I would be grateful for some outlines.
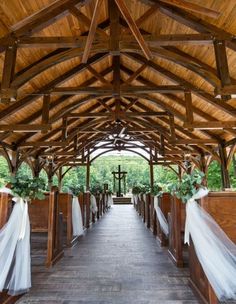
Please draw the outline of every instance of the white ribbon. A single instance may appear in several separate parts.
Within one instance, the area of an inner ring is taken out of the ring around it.
[[[159,206],[158,200],[158,196],[155,196],[154,199],[154,208],[156,211],[156,213],[160,226],[161,229],[166,236],[168,236],[169,232],[168,222],[167,221],[164,214],[163,213]]]
[[[232,299],[236,299],[236,246],[228,237],[215,221],[204,209],[199,206],[195,200],[203,197],[208,194],[208,189],[201,189],[187,202],[186,211],[185,243],[189,243],[189,234],[191,236],[198,259],[209,281],[219,300]],[[224,208],[223,204],[221,208]]]
[[[5,225],[0,231],[0,292],[4,289],[8,289],[8,294],[12,295],[16,295],[24,293],[28,291],[31,286],[31,270],[30,247],[30,225],[28,213],[28,205],[19,197],[13,199],[15,203],[9,219]]]
[[[80,206],[79,201],[77,196],[73,196],[72,203],[72,220],[73,234],[74,236],[78,236],[83,235],[84,231],[83,230],[83,226],[82,215]]]
[[[131,199],[131,203],[135,205],[137,205],[138,199],[138,195],[134,194],[133,194]]]
[[[96,202],[96,199],[94,195],[92,193],[90,197],[91,209],[92,213],[94,213],[95,214],[98,210]]]
[[[111,194],[108,194],[108,207],[111,207],[113,204],[113,199]]]

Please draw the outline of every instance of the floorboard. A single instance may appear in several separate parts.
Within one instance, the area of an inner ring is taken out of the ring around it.
[[[145,226],[131,205],[115,205],[103,218],[92,227],[74,248],[66,250],[65,257],[52,268],[48,270],[43,266],[33,264],[33,286],[30,292],[21,298],[17,303],[37,304],[35,303],[50,304],[132,304],[194,304],[199,303],[188,285],[188,269],[177,269],[170,260],[165,249],[161,249],[151,232]]]

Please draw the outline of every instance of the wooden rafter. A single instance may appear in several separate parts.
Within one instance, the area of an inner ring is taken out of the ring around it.
[[[87,62],[92,45],[92,44],[95,34],[97,26],[99,14],[99,9],[103,0],[96,0],[95,6],[91,22],[88,36],[86,42],[83,55],[82,58],[82,63],[87,63]]]
[[[122,15],[129,26],[132,33],[136,39],[146,58],[149,60],[152,58],[152,54],[143,38],[142,34],[141,34],[137,25],[131,15],[124,1],[122,0],[115,0],[116,3]]]

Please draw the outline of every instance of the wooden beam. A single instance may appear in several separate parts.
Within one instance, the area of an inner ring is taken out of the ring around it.
[[[200,5],[183,0],[162,0],[162,2],[167,3],[171,5],[179,7],[184,9],[187,10],[200,14],[213,18],[218,18],[221,14],[222,13],[208,8],[204,6],[200,6]]]
[[[149,47],[155,48],[161,46],[167,46],[190,45],[212,45],[214,40],[214,36],[210,34],[167,34],[155,35],[147,34],[142,36]],[[87,39],[87,37],[83,36],[60,36],[40,37],[34,36],[36,37],[22,37],[17,40],[17,48],[27,48],[31,47],[36,48],[79,48],[84,47]],[[131,48],[136,40],[130,35],[122,35],[118,40],[113,38],[119,36],[110,36],[110,52],[114,55],[119,55],[119,45],[127,45]],[[106,37],[94,37],[94,43],[98,44],[99,43],[101,44],[109,39],[105,32],[104,33]],[[230,39],[228,36],[222,35],[217,38],[227,43],[235,41],[235,39]],[[2,42],[2,46],[5,47],[10,46],[12,43],[12,41],[6,41]]]
[[[145,56],[148,60],[149,60],[153,57],[151,52],[148,47],[142,35],[139,30],[139,29],[131,15],[124,1],[122,0],[115,0],[116,3],[122,15],[129,26],[132,33],[137,41]]]
[[[212,139],[205,139],[199,138],[197,139],[177,139],[176,142],[172,143],[174,142],[169,141],[170,144],[181,145],[193,145],[204,144],[208,145],[206,144],[212,145],[220,143],[216,140]]]
[[[61,142],[63,141],[58,142],[54,141],[47,141],[49,142],[43,141],[40,141],[36,142],[26,142],[22,143],[18,146],[19,148],[32,147],[65,147],[69,144],[66,142]]]
[[[43,131],[47,131],[51,129],[51,125],[49,124],[44,124],[46,125],[40,124],[36,124],[32,125],[28,124],[17,124],[3,125],[4,124],[0,125],[0,131],[4,131],[23,132],[30,132]]]
[[[174,115],[169,115],[170,129],[170,135],[171,141],[175,142],[176,140],[175,130]]]
[[[89,32],[86,43],[84,51],[82,58],[82,63],[87,63],[87,62],[92,45],[92,44],[95,34],[96,31],[99,14],[99,10],[102,3],[102,0],[96,0],[95,7],[94,9],[92,18],[90,26]]]
[[[49,124],[49,118],[50,102],[50,95],[44,95],[43,98],[42,115],[42,125],[46,125]],[[47,132],[47,130],[42,130],[42,134],[43,133]]]
[[[74,76],[82,72],[87,68],[84,64],[79,64],[67,72],[65,74],[61,75],[44,86],[39,90],[35,91],[36,95],[28,96],[24,98],[19,100],[10,106],[0,112],[0,119],[3,119],[16,112],[20,110],[34,101],[41,96],[36,94],[40,93],[44,91],[47,91],[61,84],[70,79]],[[97,62],[101,60],[108,55],[106,54],[97,54],[88,59],[88,63],[91,64]]]
[[[125,84],[128,85],[126,84],[131,84],[145,69],[147,66],[146,62],[145,64],[141,65],[133,74],[134,75],[132,75],[126,80]]]
[[[115,114],[123,118],[128,117],[151,117],[149,116],[157,117],[168,116],[169,114],[168,112],[164,111],[156,112],[158,111],[140,112],[124,112],[122,111],[118,113],[111,112],[113,113],[102,112],[90,113],[84,112],[86,113],[71,113],[67,115],[67,117],[80,118],[87,117],[85,118],[106,117],[112,118]]]
[[[80,6],[85,4],[90,0],[57,0],[42,9],[34,14],[22,20],[13,26],[11,28],[11,32],[4,37],[0,38],[0,42],[10,38],[15,37],[19,38],[19,37],[31,35],[54,23],[59,19],[62,18],[69,13],[70,8],[75,5]]]
[[[1,102],[4,103],[8,103],[11,101],[15,101],[16,99],[16,92],[13,88],[12,92],[10,89],[11,83],[14,77],[16,60],[17,52],[17,46],[14,42],[12,45],[10,45],[6,48],[5,55],[4,65],[3,70],[1,88],[1,90],[4,94],[4,91],[7,95],[10,93],[9,99],[8,97],[1,97]]]
[[[186,112],[186,121],[184,121],[188,124],[193,124],[193,114],[192,97],[191,92],[185,92],[184,94],[185,98]],[[193,129],[189,128],[189,131],[193,131]]]
[[[95,70],[92,66],[88,65],[87,68],[100,82],[106,85],[111,86],[111,83],[107,80],[99,73]]]
[[[143,15],[141,15],[135,22],[137,26],[138,27],[139,27],[148,19],[158,10],[159,6],[160,5],[155,5],[151,6]],[[125,28],[123,31],[123,33],[127,33],[129,29],[130,28]]]
[[[64,94],[68,95],[93,94],[93,95],[114,96],[118,94],[117,89],[111,89],[110,86],[105,86],[101,87],[58,87],[53,89],[48,92],[49,93],[53,95],[64,95]],[[128,94],[149,93],[171,93],[175,92],[176,93],[185,91],[185,88],[182,86],[172,85],[158,86],[152,85],[154,86],[134,86],[122,85],[120,88],[120,93],[123,94]],[[1,97],[1,92],[0,95]]]
[[[234,95],[230,97],[235,98],[236,94],[236,85],[225,85],[224,87],[220,88],[216,88],[215,91],[215,95]]]
[[[231,79],[229,73],[228,63],[226,50],[226,46],[225,41],[221,40],[215,40],[214,42],[214,46],[215,54],[216,64],[218,75],[221,81],[221,87],[228,86],[226,85],[231,85]],[[224,95],[226,96],[222,96],[223,101],[224,100],[228,100],[231,99],[231,96],[229,95]]]
[[[231,116],[235,116],[236,111],[234,107],[228,104],[224,103],[218,99],[213,97],[212,95],[204,91],[200,90],[189,82],[174,74],[170,71],[160,66],[154,62],[152,61],[148,61],[142,56],[138,54],[134,54],[126,53],[126,56],[130,57],[139,62],[145,63],[146,62],[151,69],[159,73],[165,77],[165,78],[170,80],[185,87],[185,91],[186,90],[190,91],[201,98],[214,106],[219,109],[231,115]]]
[[[236,121],[201,121],[203,122],[184,123],[184,128],[191,129],[227,129],[225,128],[230,129],[228,128],[236,129]]]
[[[75,17],[79,20],[78,21],[82,23],[89,28],[91,23],[91,20],[78,9],[74,6],[70,8],[70,13]],[[108,36],[105,31],[104,31],[98,27],[97,26],[96,31],[104,40],[104,38],[108,38]]]

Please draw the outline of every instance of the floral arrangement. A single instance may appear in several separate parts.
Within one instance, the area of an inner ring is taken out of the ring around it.
[[[14,196],[17,196],[22,198],[23,199],[28,201],[32,199],[37,199],[41,200],[44,199],[44,192],[46,187],[45,182],[42,178],[36,177],[31,178],[27,176],[24,175],[19,177],[19,176],[10,177],[9,181],[10,183],[12,192]]]
[[[187,203],[187,202],[193,195],[197,193],[198,189],[202,187],[203,189],[202,183],[204,176],[205,176],[203,172],[196,170],[195,170],[190,174],[184,174],[182,178],[178,183],[169,185],[169,192],[176,195],[177,198],[181,199],[183,203]]]
[[[74,196],[80,196],[78,195],[84,191],[84,187],[82,185],[76,184],[78,185],[73,185],[69,186],[69,190],[72,194]]]

